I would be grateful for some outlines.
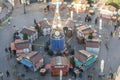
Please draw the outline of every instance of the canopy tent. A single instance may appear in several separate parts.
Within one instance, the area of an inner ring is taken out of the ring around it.
[[[101,14],[111,15],[112,17],[113,14],[114,13],[108,10],[101,10],[100,13]]]
[[[33,66],[32,62],[29,61],[25,59],[22,59],[20,62],[24,65],[30,68]]]
[[[75,65],[80,67],[80,65],[81,67],[83,63],[80,61],[76,59],[75,60]]]

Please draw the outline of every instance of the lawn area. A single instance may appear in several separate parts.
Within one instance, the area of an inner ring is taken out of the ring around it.
[[[120,0],[108,0],[106,4],[108,5],[112,5],[118,9],[119,7],[120,9]]]

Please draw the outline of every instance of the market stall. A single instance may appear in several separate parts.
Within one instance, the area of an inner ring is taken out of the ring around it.
[[[116,8],[112,6],[108,5],[110,6],[102,6],[104,7],[100,10],[100,14],[102,18],[110,19],[111,21],[111,19],[115,20],[116,19],[115,15],[116,17]]]
[[[82,69],[86,70],[91,66],[97,61],[97,56],[90,53],[84,50],[79,50],[79,53],[75,53],[74,58],[75,56],[75,64],[77,67],[81,67]]]
[[[91,53],[96,54],[98,54],[100,50],[100,40],[97,38],[93,39],[87,39],[85,43],[86,45],[86,50]]]
[[[63,76],[66,76],[68,74],[69,64],[69,60],[68,62],[67,58],[59,56],[55,57],[54,56],[51,60],[51,75],[54,76],[59,76],[60,74],[60,70],[62,70],[63,74]]]
[[[71,5],[72,5],[73,10],[78,13],[79,12],[85,12],[87,8],[87,1],[85,0],[79,1],[81,0],[76,0],[74,1],[73,1]],[[70,8],[68,5],[68,10]]]
[[[78,43],[80,43],[85,42],[83,41],[89,37],[87,36],[91,33],[94,33],[96,31],[92,28],[90,27],[92,26],[84,25],[80,25],[80,26],[76,28],[77,35],[76,39],[77,38]]]

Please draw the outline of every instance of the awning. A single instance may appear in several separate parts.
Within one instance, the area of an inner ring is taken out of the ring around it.
[[[25,59],[22,59],[20,62],[24,65],[28,67],[32,67],[33,65],[31,62]]]
[[[81,67],[83,63],[81,61],[77,60],[75,60],[75,65],[80,67],[80,65]]]
[[[88,66],[94,63],[97,59],[98,58],[93,57],[95,58],[93,58],[89,60],[85,63],[86,65],[87,66]]]

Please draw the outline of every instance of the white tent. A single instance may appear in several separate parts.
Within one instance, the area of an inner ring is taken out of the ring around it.
[[[108,10],[101,10],[100,13],[101,14],[111,15],[112,17],[113,14],[114,13]]]

